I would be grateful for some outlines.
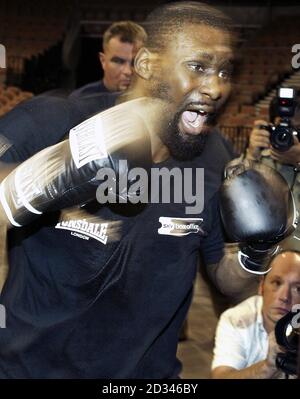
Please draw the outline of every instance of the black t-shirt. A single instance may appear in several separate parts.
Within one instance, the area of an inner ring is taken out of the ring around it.
[[[169,378],[177,376],[181,366],[175,358],[179,332],[190,305],[199,251],[207,264],[217,263],[222,256],[223,240],[219,216],[217,192],[222,176],[222,169],[230,157],[218,132],[211,132],[202,155],[189,162],[179,162],[171,159],[153,167],[180,168],[183,174],[183,168],[204,168],[204,186],[205,208],[200,214],[186,215],[186,203],[150,203],[141,207],[130,205],[108,205],[100,206],[97,202],[59,212],[48,213],[32,224],[9,232],[9,274],[0,298],[0,303],[6,306],[6,328],[0,330],[0,377],[5,378]],[[61,132],[47,130],[48,138],[40,137],[43,131],[36,133],[36,125],[27,128],[35,138],[31,141],[6,133],[14,130],[0,123],[0,132],[14,144],[5,154],[5,160],[18,161],[16,153],[32,154],[46,142],[49,146],[52,136],[54,145],[64,133],[66,126],[73,125],[71,119],[57,124],[64,127]],[[102,104],[93,105],[87,110],[81,109],[81,117],[87,117],[96,111],[91,108],[103,109],[112,100],[105,97]],[[78,123],[78,103],[64,104],[68,111],[67,115],[76,115],[74,124]],[[40,113],[48,116],[49,99],[44,99],[44,105],[39,104]]]
[[[107,108],[113,105],[116,98],[116,94],[100,94],[81,98],[68,99],[60,96],[47,96],[43,95],[37,96],[20,104],[4,116],[0,118],[0,161],[9,163],[22,162],[37,152],[62,140],[69,130],[90,116]],[[2,154],[1,149],[1,142],[5,139],[5,143],[10,142],[12,145],[10,149]]]
[[[75,90],[70,94],[70,98],[76,98],[88,96],[97,94],[102,93],[109,93],[109,91],[104,84],[102,80],[101,81],[97,81],[95,82],[89,83]]]

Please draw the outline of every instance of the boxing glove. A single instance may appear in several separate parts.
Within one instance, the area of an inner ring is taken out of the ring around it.
[[[85,203],[96,198],[96,191],[99,184],[96,173],[104,167],[114,171],[115,180],[127,178],[130,170],[137,167],[149,170],[152,163],[151,146],[148,127],[139,113],[134,111],[140,104],[139,100],[134,100],[125,105],[121,104],[90,118],[71,130],[69,135],[69,139],[41,151],[20,165],[3,180],[0,187],[0,200],[8,219],[13,226],[20,226],[30,223],[34,218],[50,209],[54,210]],[[119,192],[113,192],[119,184],[114,184],[109,188],[110,194],[114,194],[125,202],[129,191]],[[132,182],[128,181],[129,187]]]
[[[248,271],[257,274],[264,274],[268,272],[267,261],[277,250],[276,244],[292,232],[296,226],[297,216],[295,205],[292,194],[285,179],[275,170],[260,163],[246,160],[243,162],[226,168],[226,175],[220,191],[220,208],[223,224],[228,237],[231,241],[240,243],[240,250],[238,255],[241,266]]]

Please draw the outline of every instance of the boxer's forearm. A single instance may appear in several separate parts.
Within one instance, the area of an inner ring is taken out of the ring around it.
[[[8,164],[0,161],[0,182],[13,170],[16,168],[17,164]]]
[[[12,226],[9,221],[9,219],[8,219],[1,203],[1,200],[0,203],[0,228],[2,232],[4,228],[5,229],[8,229],[12,227]]]
[[[240,266],[237,255],[237,249],[229,249],[227,248],[223,257],[219,263],[207,266],[207,271],[210,278],[219,291],[236,302],[246,297],[256,293],[259,279],[257,276],[246,271]]]
[[[4,211],[0,201],[0,292],[1,292],[7,276],[8,271],[7,252],[7,228],[11,227]],[[0,161],[0,183],[18,164],[7,164]]]

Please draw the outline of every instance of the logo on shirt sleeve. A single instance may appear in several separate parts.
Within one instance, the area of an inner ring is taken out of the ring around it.
[[[158,234],[164,235],[181,236],[185,236],[189,234],[195,234],[206,235],[203,229],[203,218],[180,218],[164,217],[160,217],[159,220],[161,226],[158,230]]]

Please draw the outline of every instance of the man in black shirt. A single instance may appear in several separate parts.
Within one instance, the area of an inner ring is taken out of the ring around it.
[[[80,97],[107,92],[113,92],[124,91],[129,87],[133,73],[133,64],[135,55],[146,39],[146,34],[143,28],[139,25],[131,21],[122,21],[113,23],[104,33],[103,38],[103,52],[99,52],[99,59],[104,73],[103,80],[89,83],[75,90],[70,94],[70,98]]]
[[[192,189],[195,193],[199,184],[204,192],[204,208],[197,214],[187,212],[188,199],[184,197],[180,203],[172,199],[167,203],[153,200],[136,211],[139,205],[110,204],[102,205],[94,201],[60,211],[50,211],[26,225],[9,231],[9,274],[0,298],[0,303],[6,307],[6,328],[0,330],[0,377],[5,378],[170,378],[178,376],[180,368],[176,355],[179,331],[190,305],[199,251],[209,270],[221,280],[226,276],[232,281],[230,272],[219,272],[218,265],[223,256],[223,239],[219,216],[217,191],[221,182],[222,169],[229,159],[223,138],[211,128],[214,117],[229,95],[232,60],[232,36],[226,17],[216,10],[198,3],[181,2],[167,5],[153,12],[148,19],[149,40],[146,47],[139,52],[135,66],[138,76],[126,98],[128,102],[143,97],[157,98],[167,103],[172,113],[157,113],[157,117],[168,123],[151,138],[153,167],[172,171],[176,167],[183,175],[187,168],[193,172]],[[0,133],[10,145],[0,160],[8,162],[22,162],[41,149],[58,142],[69,128],[99,110],[113,104],[113,98],[104,95],[85,106],[60,98],[61,121],[64,129],[49,130],[45,138],[43,132],[44,125],[38,119],[46,111],[50,114],[58,105],[45,98],[39,116],[33,118],[28,108],[24,110],[23,120],[30,120],[29,125],[21,123],[27,133],[23,138],[17,135],[6,117]],[[204,168],[204,182],[195,181],[196,168]],[[174,181],[170,179],[170,191],[174,192]],[[9,211],[6,206],[6,215],[10,218]],[[51,116],[46,123],[52,124]],[[38,126],[31,125],[34,119]]]

